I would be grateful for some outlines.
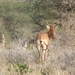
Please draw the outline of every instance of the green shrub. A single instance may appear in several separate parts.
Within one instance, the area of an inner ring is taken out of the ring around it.
[[[25,72],[25,75],[28,71],[30,73],[34,70],[32,68],[28,68],[30,67],[26,64],[13,64],[13,66],[16,72],[21,75],[24,75]]]
[[[7,1],[0,3],[0,17],[2,17],[4,21],[4,26],[5,30],[4,32],[5,34],[7,31],[7,35],[9,35],[11,40],[20,38],[24,35],[22,34],[23,32],[22,28],[26,28],[25,29],[28,30],[27,28],[29,28],[29,25],[31,27],[30,23],[31,25],[31,19],[29,15],[30,9],[30,5],[28,3],[24,2],[16,2],[12,1],[10,2],[8,1],[6,2]]]

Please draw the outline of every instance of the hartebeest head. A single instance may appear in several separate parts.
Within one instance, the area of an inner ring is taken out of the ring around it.
[[[47,21],[46,23],[46,26],[48,30],[48,32],[39,33],[37,36],[37,40],[36,38],[37,44],[37,48],[39,52],[40,60],[42,59],[43,62],[45,59],[46,50],[48,47],[50,39],[53,38],[54,40],[54,36],[55,26],[53,25],[49,25]],[[42,53],[41,55],[40,51],[42,47]]]

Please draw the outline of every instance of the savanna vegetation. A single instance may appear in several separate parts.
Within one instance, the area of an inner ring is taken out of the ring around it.
[[[75,75],[75,37],[75,0],[0,0],[0,65],[0,75]],[[36,48],[36,35],[41,31],[42,33],[42,30],[46,31],[45,27],[46,23],[47,20],[49,24],[52,24],[57,25],[57,29],[55,31],[55,38],[54,40],[50,40],[49,50],[47,51],[48,55],[47,54],[46,64],[42,63],[44,62],[39,63],[39,59],[38,52]],[[2,45],[6,47],[2,49]],[[2,35],[4,35],[4,38],[2,38]]]

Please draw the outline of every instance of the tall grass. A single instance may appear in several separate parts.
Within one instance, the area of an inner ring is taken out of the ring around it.
[[[15,39],[17,39],[23,37],[23,36],[22,32],[23,33],[25,34],[23,35],[28,34],[32,31],[33,28],[31,27],[34,27],[34,23],[33,25],[32,20],[29,14],[31,10],[30,4],[25,2],[18,2],[10,1],[6,0],[8,1],[4,1],[2,2],[1,0],[0,5],[0,18],[3,18],[4,23],[3,24],[4,28],[3,26],[1,30],[0,31],[1,35],[3,30],[2,29],[3,29],[6,30],[2,33],[6,34],[6,36],[10,37],[10,40]],[[8,34],[5,33],[6,31],[7,33]]]

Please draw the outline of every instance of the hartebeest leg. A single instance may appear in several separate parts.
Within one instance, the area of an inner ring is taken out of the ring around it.
[[[42,52],[42,61],[45,61],[46,59],[47,47],[47,46],[44,42]]]
[[[41,62],[41,54],[40,47],[41,49],[40,45],[37,45],[37,47],[39,55],[40,60]]]
[[[47,51],[46,49],[45,56],[45,62],[47,59]]]
[[[45,55],[46,51],[44,49],[42,52],[42,61],[45,61]]]

